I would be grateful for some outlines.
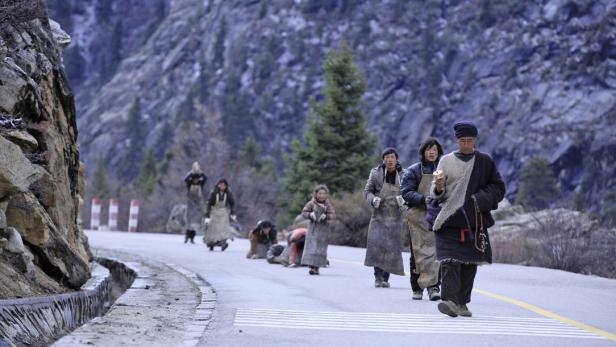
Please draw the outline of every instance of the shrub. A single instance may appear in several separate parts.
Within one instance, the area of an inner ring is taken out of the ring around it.
[[[547,160],[541,157],[537,157],[528,161],[522,168],[519,180],[519,190],[517,196],[517,203],[522,205],[526,208],[538,210],[546,208],[557,199],[560,194],[555,175]]]
[[[344,245],[356,247],[366,247],[368,227],[371,216],[371,211],[363,196],[363,191],[358,191],[353,193],[345,193],[339,194],[331,198],[331,202],[336,210],[336,220],[332,225],[330,231],[329,244]]]

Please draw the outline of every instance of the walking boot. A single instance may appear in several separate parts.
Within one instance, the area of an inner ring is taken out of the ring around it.
[[[229,246],[227,242],[223,242],[225,243],[221,246],[221,251],[222,251],[224,252],[227,248]]]
[[[382,287],[382,283],[383,283],[382,279],[378,278],[376,278],[375,281],[375,288],[378,288]]]
[[[413,291],[412,299],[415,300],[422,300],[423,295],[423,291]]]
[[[389,282],[384,280],[381,285],[382,288],[390,288],[390,284]]]
[[[463,305],[458,305],[458,313],[460,316],[467,317],[472,317],[472,313],[465,304],[461,304]]]
[[[432,287],[428,289],[429,300],[432,301],[437,301],[441,299],[441,297],[438,288],[434,287]]]
[[[451,301],[447,300],[438,304],[438,310],[442,313],[447,315],[451,317],[457,317],[458,315],[458,305]]]
[[[310,266],[309,270],[309,274],[312,275],[316,275],[317,273],[317,272],[314,267]]]

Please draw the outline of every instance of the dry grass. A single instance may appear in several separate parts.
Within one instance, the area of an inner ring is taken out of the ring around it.
[[[602,227],[597,223],[586,218],[572,218],[568,215],[552,211],[540,217],[538,213],[532,214],[534,222],[524,230],[519,230],[516,236],[500,240],[492,245],[493,249],[494,260],[498,262],[537,266],[564,270],[577,273],[590,274],[612,278],[616,278],[616,265],[613,260],[616,256],[616,230]]]

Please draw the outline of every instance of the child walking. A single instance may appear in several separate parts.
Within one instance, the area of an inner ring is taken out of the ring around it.
[[[327,265],[327,252],[328,240],[329,222],[335,219],[335,211],[328,198],[329,190],[325,185],[318,185],[314,190],[313,197],[305,206],[302,211],[303,217],[310,220],[308,231],[306,237],[303,255],[301,263],[309,266],[309,275],[319,275],[319,268]]]

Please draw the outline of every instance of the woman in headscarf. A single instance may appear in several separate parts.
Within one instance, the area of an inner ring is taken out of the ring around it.
[[[313,198],[306,204],[302,211],[303,217],[310,220],[305,242],[302,260],[302,265],[309,265],[309,275],[319,275],[319,268],[327,265],[327,250],[328,244],[329,222],[335,219],[335,211],[328,198],[329,191],[326,185],[318,185],[314,190]]]
[[[212,252],[215,246],[220,246],[223,252],[228,246],[227,239],[232,238],[232,228],[230,223],[230,219],[236,222],[236,217],[234,211],[234,200],[231,192],[229,189],[228,182],[224,179],[220,179],[211,193],[208,200],[205,218],[205,222],[207,230],[204,236],[204,241]]]
[[[194,237],[200,226],[201,218],[203,214],[203,189],[208,178],[202,171],[198,162],[196,160],[192,165],[192,169],[186,175],[184,179],[187,189],[187,201],[186,218],[185,243],[189,241],[194,244]]]

